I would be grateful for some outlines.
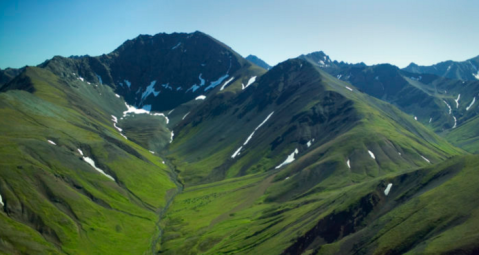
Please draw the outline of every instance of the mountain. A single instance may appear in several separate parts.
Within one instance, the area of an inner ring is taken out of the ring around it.
[[[174,164],[185,187],[184,192],[178,195],[167,215],[166,227],[161,252],[166,254],[203,253],[211,254],[226,253],[257,254],[300,254],[311,245],[302,240],[316,240],[310,236],[331,235],[315,242],[313,248],[340,240],[345,236],[359,231],[372,210],[389,210],[382,206],[387,197],[382,193],[390,178],[446,159],[461,152],[393,106],[366,95],[347,83],[338,80],[304,60],[294,59],[278,64],[243,91],[240,80],[230,85],[228,89],[207,100],[183,119],[174,130],[176,139],[169,148],[170,153],[167,157]],[[349,223],[348,219],[356,218],[355,223]],[[322,232],[316,233],[318,227]]]
[[[468,60],[460,62],[450,61],[446,61],[435,64],[431,66],[420,66],[414,63],[412,63],[402,70],[404,70],[412,73],[427,74],[434,74],[443,77],[464,81],[474,81],[479,80],[479,56]]]
[[[479,158],[451,145],[445,138],[465,148],[476,141],[462,134],[475,132],[475,104],[465,105],[476,92],[476,83],[453,80],[433,75],[413,74],[389,65],[369,66],[333,61],[321,51],[285,61],[267,71],[249,62],[224,44],[201,32],[145,35],[127,41],[111,53],[100,56],[55,57],[36,67],[26,67],[0,88],[0,229],[0,250],[7,254],[332,254],[473,253],[477,251],[477,187],[474,177]],[[434,133],[442,124],[427,125],[422,118],[440,105],[441,118],[449,116],[447,106],[442,100],[458,104],[451,114],[461,122],[452,130]],[[383,88],[372,82],[376,76],[389,82]],[[416,120],[408,111],[425,108]],[[456,99],[456,93],[465,94]]]
[[[22,72],[24,68],[16,69],[12,68],[8,68],[3,70],[1,68],[0,71],[0,88],[5,84],[9,82],[20,73]]]
[[[170,110],[201,95],[209,95],[218,85],[232,77],[237,77],[244,73],[249,73],[257,75],[264,73],[262,69],[252,65],[226,45],[201,32],[196,32],[189,34],[183,33],[148,35],[141,35],[136,38],[127,41],[111,53],[97,57],[80,57],[70,58],[56,57],[43,63],[39,66],[47,69],[59,76],[74,79],[79,78],[91,83],[101,83],[112,87],[117,94],[122,95],[129,104],[139,108],[161,111]]]
[[[441,77],[433,74],[419,74],[407,72],[389,64],[382,64],[371,66],[360,64],[353,65],[331,61],[329,57],[322,52],[318,52],[300,56],[340,80],[346,81],[355,86],[360,90],[374,97],[393,104],[419,122],[446,137],[452,137],[446,135],[478,115],[479,111],[475,102],[479,95],[479,80],[463,81]],[[461,146],[466,144],[449,140],[454,143]],[[466,148],[473,153],[472,145]],[[463,134],[469,136],[474,134],[467,134]]]
[[[267,70],[271,69],[271,66],[269,65],[264,61],[256,56],[252,55],[248,55],[246,58],[246,60],[247,60],[258,66],[263,68]]]

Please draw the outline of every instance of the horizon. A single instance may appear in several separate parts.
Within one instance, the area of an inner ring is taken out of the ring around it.
[[[73,2],[52,1],[48,3],[25,1],[7,1],[0,4],[2,14],[0,19],[1,27],[0,68],[19,68],[25,66],[35,66],[56,56],[88,55],[97,56],[110,53],[124,42],[142,34],[175,33],[201,31],[224,43],[244,57],[253,54],[272,66],[289,59],[321,50],[333,60],[355,63],[363,62],[368,65],[390,64],[403,68],[412,63],[423,66],[427,66],[450,60],[460,62],[476,57],[479,53],[470,42],[479,40],[479,35],[471,32],[479,19],[473,10],[479,8],[479,2],[468,0],[452,2],[444,0],[415,2],[411,0],[405,0],[398,3],[386,3],[376,0],[367,0],[360,3],[348,0],[341,4],[325,1],[305,1],[300,3],[266,0],[259,3],[250,0],[239,3],[226,3],[209,0],[199,3],[188,1],[165,2],[146,1],[140,5],[123,1],[117,2],[111,0],[100,2]]]

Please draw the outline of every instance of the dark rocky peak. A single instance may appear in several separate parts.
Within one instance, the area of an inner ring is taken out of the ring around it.
[[[246,57],[246,61],[247,60],[258,66],[263,68],[267,70],[271,69],[271,66],[264,61],[258,57],[254,55],[249,55]]]

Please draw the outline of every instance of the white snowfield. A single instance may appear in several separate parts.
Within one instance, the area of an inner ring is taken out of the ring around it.
[[[289,164],[295,160],[295,155],[300,153],[299,152],[297,148],[287,157],[287,158],[284,162],[274,168],[277,169],[278,169],[285,165]]]
[[[429,163],[431,163],[430,160],[429,160],[425,157],[421,155],[420,155],[423,159]]]
[[[220,89],[220,91],[224,90],[224,89],[230,82],[234,80],[235,77],[232,77],[224,83]]]
[[[4,205],[4,204],[1,194],[0,196],[0,203],[3,207]]]
[[[417,122],[417,116],[416,116],[414,118]]]
[[[453,113],[452,112],[452,109],[450,105],[444,100],[443,101],[447,106],[449,109],[449,114]]]
[[[56,143],[50,140],[46,140],[51,144],[56,145]]]
[[[116,94],[114,95],[118,98],[120,98],[120,95]]]
[[[131,113],[134,114],[148,114],[154,116],[161,116],[165,118],[166,122],[166,124],[169,124],[169,119],[165,114],[161,113],[151,113],[151,105],[144,105],[142,109],[139,109],[133,106],[128,105],[125,101],[125,104],[127,108],[127,110],[123,112],[123,116],[122,118],[127,116],[127,115]]]
[[[240,146],[232,155],[231,157],[234,158],[239,155],[240,155],[240,151],[241,151],[243,146]]]
[[[387,196],[389,193],[391,189],[393,184],[391,183],[389,183],[384,191],[384,194]]]
[[[206,98],[206,96],[205,95],[201,95],[197,97],[196,96],[195,100],[205,100]]]
[[[262,123],[260,123],[250,135],[247,139],[243,145],[246,145],[250,140],[253,136],[256,131],[267,122],[274,113],[274,111],[270,113]]]
[[[181,42],[178,43],[178,44],[171,48],[173,50],[177,48],[181,45]]]
[[[83,156],[84,155],[81,149],[77,149],[79,153]]]
[[[244,87],[243,89],[246,89],[248,87],[256,81],[256,77],[258,76],[254,76],[250,78],[248,82]]]
[[[230,75],[226,74],[222,76],[218,79],[219,80],[213,81],[211,82],[210,85],[205,88],[204,91],[206,91],[210,89],[212,89],[216,87],[222,83],[225,79],[229,77],[229,76]]]
[[[108,178],[114,181],[116,180],[111,176],[107,174],[102,170],[100,168],[96,167],[95,163],[91,158],[87,157],[83,157],[83,160],[93,167],[96,170]]]
[[[466,111],[470,111],[469,110],[474,104],[476,100],[476,97],[474,97],[472,101],[468,107],[467,106]]]
[[[350,168],[351,170],[350,159],[348,159],[346,163],[347,163],[348,168]]]
[[[460,101],[461,94],[459,94],[457,98],[458,99],[455,99],[456,104],[456,108],[459,108],[459,99]]]
[[[241,150],[243,146],[246,146],[253,136],[257,130],[267,122],[274,113],[274,111],[267,116],[263,122],[259,124],[246,140],[242,146],[233,153],[232,158],[234,158],[238,155],[240,155]]]
[[[171,130],[170,143],[172,143],[173,142],[174,134],[173,130],[172,132]]]
[[[351,91],[353,91],[353,89],[347,86],[346,85],[346,89],[347,89]]]
[[[375,159],[375,156],[373,152],[369,150],[368,151],[369,155],[370,153],[371,158]]]
[[[142,93],[141,101],[143,101],[151,94],[153,94],[156,98],[160,93],[160,91],[155,91],[154,87],[156,83],[156,80],[155,80],[150,83],[150,85],[144,90],[146,91]]]

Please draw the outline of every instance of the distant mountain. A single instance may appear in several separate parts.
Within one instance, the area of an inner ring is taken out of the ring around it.
[[[272,67],[271,66],[261,59],[254,55],[249,55],[246,57],[246,61],[247,60],[258,66],[263,68],[267,70],[268,70]]]
[[[24,70],[24,68],[15,69],[13,68],[7,68],[3,70],[1,68],[0,71],[0,88],[5,84],[9,82]]]
[[[412,63],[403,70],[413,73],[423,73],[434,74],[443,77],[465,81],[474,81],[479,80],[479,56],[462,62],[448,61],[443,62],[430,66],[420,66],[414,63]]]
[[[141,35],[136,38],[127,41],[110,54],[94,57],[78,57],[70,58],[56,57],[43,63],[40,67],[48,69],[60,76],[75,79],[79,76],[91,83],[102,83],[110,86],[130,104],[140,108],[156,110],[170,110],[201,95],[209,95],[220,84],[232,77],[237,77],[250,72],[260,75],[264,70],[256,68],[226,45],[201,32],[196,32],[189,34],[183,33],[148,35]]]

